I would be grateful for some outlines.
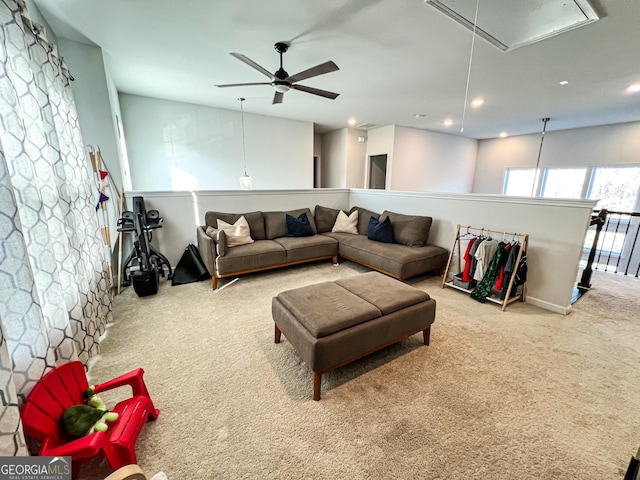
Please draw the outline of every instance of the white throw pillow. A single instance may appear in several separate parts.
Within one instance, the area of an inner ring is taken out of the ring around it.
[[[219,219],[217,221],[217,227],[225,232],[227,239],[227,246],[231,247],[249,244],[254,242],[250,235],[250,228],[248,223],[244,216],[242,216],[232,225],[231,225]]]
[[[358,211],[354,210],[351,214],[347,216],[345,212],[341,210],[338,215],[335,223],[332,229],[332,232],[338,232],[347,233],[358,234],[357,224],[358,222]]]

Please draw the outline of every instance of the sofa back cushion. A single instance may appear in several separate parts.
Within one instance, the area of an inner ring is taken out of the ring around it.
[[[315,210],[315,221],[318,234],[319,233],[326,233],[331,231],[335,223],[337,217],[340,211],[339,209],[335,209],[318,205],[316,205]]]
[[[424,216],[399,214],[385,210],[380,216],[381,222],[386,216],[390,219],[393,230],[395,242],[409,246],[423,246],[427,243],[429,232],[432,222],[432,218]]]
[[[313,233],[314,234],[318,233],[316,227],[313,217],[309,208],[304,208],[290,211],[270,212],[263,212],[266,239],[272,240],[273,238],[287,237],[289,232],[288,231],[286,220],[286,215],[288,214],[297,219],[302,213],[306,213]]]
[[[349,214],[350,214],[357,209],[359,213],[358,218],[358,233],[362,235],[367,235],[368,231],[368,227],[370,218],[373,217],[378,221],[380,217],[380,214],[371,211],[360,207],[355,206],[350,209]]]
[[[253,240],[265,240],[265,227],[263,213],[259,211],[247,213],[229,213],[210,211],[205,213],[205,225],[217,228],[217,220],[219,219],[233,226],[240,217],[244,216],[249,225],[250,231],[250,235]]]

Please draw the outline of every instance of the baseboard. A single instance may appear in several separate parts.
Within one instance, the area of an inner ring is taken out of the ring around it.
[[[548,310],[555,313],[559,313],[563,315],[568,315],[570,312],[572,307],[573,306],[569,305],[565,307],[555,304],[536,298],[527,295],[526,299],[526,303]]]

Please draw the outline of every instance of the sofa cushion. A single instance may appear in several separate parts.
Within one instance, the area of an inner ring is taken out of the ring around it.
[[[254,242],[250,235],[250,230],[249,225],[245,217],[241,216],[234,224],[230,224],[220,219],[217,220],[217,228],[225,232],[227,240],[227,247],[231,248],[232,247],[249,244]]]
[[[315,220],[317,231],[317,233],[325,233],[331,231],[335,223],[337,216],[341,210],[322,206],[316,204],[315,211]]]
[[[263,213],[259,211],[246,213],[229,213],[210,211],[205,213],[205,225],[217,228],[217,220],[220,219],[229,224],[233,224],[242,216],[244,216],[249,224],[251,237],[255,240],[261,240],[265,239],[265,227]]]
[[[386,217],[390,219],[393,231],[395,242],[409,246],[421,246],[425,245],[428,239],[429,232],[432,222],[432,218],[424,216],[399,214],[385,210],[380,216],[381,221]]]
[[[309,207],[290,211],[279,211],[263,212],[265,231],[266,239],[270,240],[281,237],[288,237],[288,231],[286,221],[286,215],[288,214],[295,218],[299,217],[302,213],[306,213],[312,230],[313,234],[317,233],[316,227]]]
[[[254,243],[230,248],[225,256],[216,258],[216,270],[219,275],[231,274],[251,271],[276,265],[282,265],[286,263],[286,251],[282,246],[271,240],[256,240]]]
[[[299,262],[317,258],[338,256],[338,243],[335,239],[322,235],[313,235],[305,237],[282,237],[272,240],[280,244],[286,250],[286,262]]]
[[[337,216],[336,221],[331,231],[334,232],[348,233],[357,234],[358,232],[357,226],[358,222],[358,210],[353,210],[348,216],[342,209]]]
[[[325,234],[339,240],[339,255],[380,271],[388,273],[401,279],[408,278],[444,267],[447,262],[449,254],[447,250],[441,247],[430,245],[419,247],[411,247],[396,243],[384,243],[373,241],[362,235],[354,235],[329,233]]]
[[[389,218],[387,217],[382,221],[377,221],[374,217],[370,217],[367,234],[368,239],[380,242],[389,243],[394,243],[394,239],[392,226]]]
[[[354,212],[352,211],[358,210],[359,214],[358,227],[358,233],[362,235],[367,235],[369,219],[373,216],[377,221],[381,215],[372,211],[359,207],[355,206],[350,209],[349,213]]]
[[[310,225],[308,217],[306,213],[303,213],[296,218],[288,214],[285,215],[288,234],[289,237],[302,237],[314,235]]]
[[[213,239],[217,254],[220,256],[224,256],[227,252],[228,247],[226,234],[224,230],[218,229],[210,226],[206,226],[206,234]]]

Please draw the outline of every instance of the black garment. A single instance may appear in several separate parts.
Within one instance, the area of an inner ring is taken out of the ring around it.
[[[490,293],[499,274],[501,258],[505,255],[505,248],[506,244],[504,242],[500,242],[483,278],[472,292],[470,297],[482,303],[486,303],[486,298]]]
[[[528,270],[526,253],[523,253],[521,257],[516,271],[514,283],[516,285],[522,285],[526,282]]]
[[[509,252],[509,255],[506,262],[504,272],[504,280],[500,296],[501,300],[505,300],[512,274],[516,268],[516,261],[520,247],[519,243],[512,246]],[[511,297],[515,294],[516,289],[512,288]]]

